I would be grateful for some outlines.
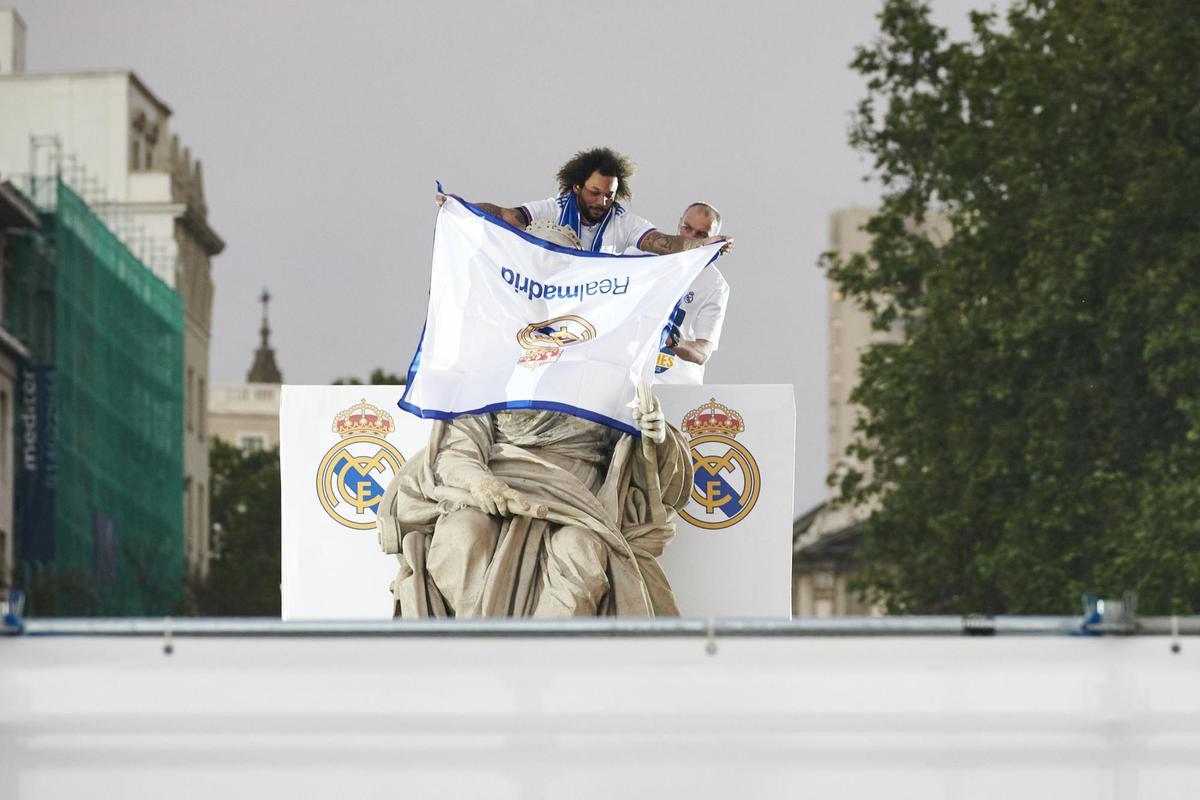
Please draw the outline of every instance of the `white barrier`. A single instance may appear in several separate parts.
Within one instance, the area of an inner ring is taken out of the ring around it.
[[[399,386],[284,386],[281,405],[282,557],[283,619],[379,619],[391,617],[390,583],[397,571],[396,559],[379,551],[374,525],[374,505],[398,466],[426,445],[430,423],[395,408]],[[790,608],[794,409],[789,385],[763,386],[656,386],[670,421],[688,432],[700,477],[691,502],[677,522],[677,536],[662,561],[685,616],[788,616]]]
[[[717,639],[715,655],[708,655],[703,638],[176,638],[169,657],[160,638],[25,636],[0,639],[0,797],[30,800],[89,797],[152,798],[264,797],[713,798],[837,797],[870,799],[1191,800],[1200,784],[1200,641],[1191,636],[1174,655],[1166,637],[828,638]]]

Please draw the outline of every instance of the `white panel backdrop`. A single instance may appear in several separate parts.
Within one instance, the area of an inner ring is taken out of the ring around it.
[[[740,415],[745,430],[735,436],[711,435],[688,436],[702,463],[696,466],[697,481],[691,501],[676,520],[677,535],[660,561],[671,582],[684,616],[790,616],[791,602],[794,441],[795,416],[791,384],[761,385],[655,386],[669,421],[682,430],[685,415],[713,400]],[[741,507],[743,516],[726,513],[730,506]],[[711,513],[700,499],[710,494]],[[757,476],[746,475],[748,464]],[[757,490],[750,483],[757,477]]]
[[[397,571],[397,560],[379,550],[373,510],[359,514],[350,501],[339,495],[330,498],[334,475],[319,484],[318,474],[328,453],[337,451],[345,439],[331,429],[337,415],[364,400],[392,416],[396,429],[384,438],[406,460],[425,446],[431,422],[414,417],[396,407],[403,386],[284,386],[281,400],[282,607],[283,619],[372,619],[391,618],[392,606],[389,586]],[[383,445],[363,442],[354,445],[356,457],[367,457],[383,449]],[[386,468],[369,476],[384,489],[391,474]],[[325,508],[337,499],[333,515]],[[320,489],[326,487],[325,504]],[[354,529],[346,523],[368,527]]]
[[[597,798],[739,798],[831,798],[879,800],[1193,800],[1200,786],[1200,640],[1189,636],[1175,655],[1165,637],[956,637],[780,638],[720,640],[713,656],[698,638],[321,637],[302,639],[260,637],[176,639],[174,654],[165,656],[160,637],[0,636],[0,797],[24,800],[248,798]]]
[[[396,408],[400,386],[284,386],[281,410],[282,547],[282,606],[284,619],[379,619],[391,617],[389,585],[396,572],[396,559],[379,551],[369,502],[384,488],[396,464],[415,455],[426,443],[430,424]],[[685,513],[699,524],[677,519],[677,536],[662,560],[686,616],[788,616],[790,607],[794,409],[790,385],[763,386],[656,386],[670,421],[678,427],[686,414],[713,399],[740,415],[745,430],[733,436],[701,432],[691,439],[708,468],[702,471],[704,481]],[[394,430],[385,432],[364,417],[363,401],[391,416]],[[340,413],[347,425],[340,433],[333,430]]]

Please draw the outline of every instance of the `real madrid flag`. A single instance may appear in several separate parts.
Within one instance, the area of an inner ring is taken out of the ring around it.
[[[637,434],[630,412],[637,382],[651,380],[664,326],[676,303],[700,271],[717,256],[721,242],[668,256],[617,256],[562,248],[516,229],[464,201],[449,196],[441,208],[436,225],[428,315],[422,339],[409,370],[407,387],[399,407],[424,418],[443,418],[515,408],[558,410]]]

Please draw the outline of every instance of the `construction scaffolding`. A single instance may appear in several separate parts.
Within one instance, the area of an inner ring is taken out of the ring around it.
[[[48,402],[50,462],[54,465],[52,514],[30,519],[29,509],[17,509],[25,528],[20,538],[25,579],[37,613],[94,613],[118,616],[171,613],[180,603],[183,580],[183,300],[143,264],[76,192],[60,179],[56,181],[52,206],[41,190],[33,195],[44,214],[45,241],[24,241],[13,254],[21,292],[8,300],[13,332],[27,340]],[[55,593],[52,609],[36,609],[37,601]]]

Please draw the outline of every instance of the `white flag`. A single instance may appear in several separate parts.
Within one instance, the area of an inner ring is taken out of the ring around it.
[[[516,408],[557,410],[637,434],[631,413],[637,381],[651,381],[664,326],[676,303],[700,271],[717,257],[721,242],[668,256],[618,256],[560,248],[502,223],[469,204],[450,196],[441,207],[436,225],[428,315],[422,339],[409,370],[407,386],[400,407],[420,417],[437,419]]]

